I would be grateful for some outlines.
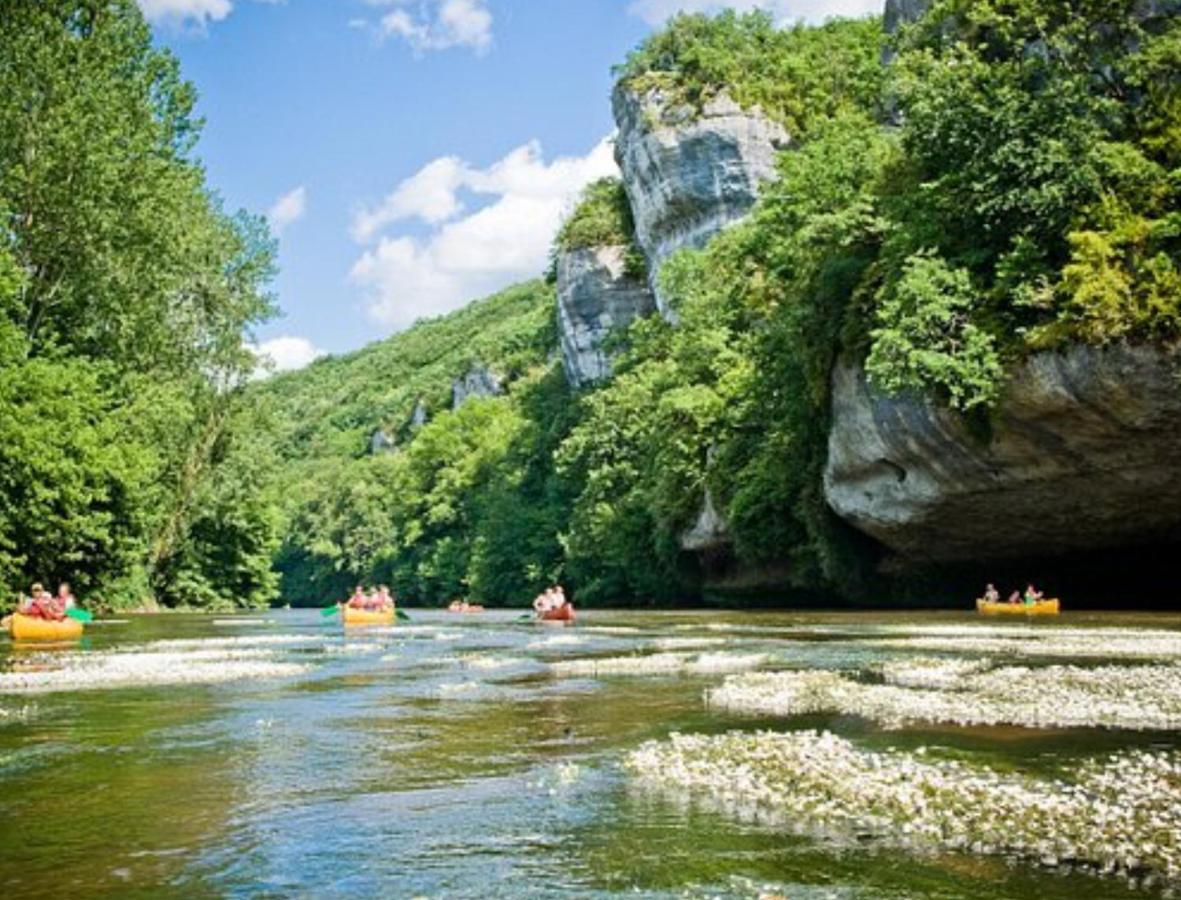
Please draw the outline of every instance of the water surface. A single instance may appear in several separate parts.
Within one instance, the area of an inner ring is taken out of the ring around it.
[[[864,677],[880,660],[917,655],[887,643],[917,626],[977,627],[970,615],[586,613],[575,627],[541,626],[500,611],[472,617],[411,610],[413,624],[347,634],[313,610],[257,614],[247,621],[201,616],[128,617],[125,623],[94,624],[80,647],[31,650],[0,642],[0,674],[23,676],[0,692],[0,894],[5,897],[174,896],[674,897],[1013,898],[1146,897],[1165,890],[1087,872],[1044,869],[1031,862],[957,853],[903,851],[884,842],[801,835],[734,817],[693,800],[639,791],[619,765],[628,750],[673,732],[812,728],[829,729],[869,749],[922,748],[994,768],[1053,773],[1092,757],[1128,748],[1178,746],[1175,733],[929,726],[890,730],[847,715],[757,721],[707,708],[701,697],[733,667],[760,656],[762,668],[836,668]],[[696,670],[627,674],[561,673],[563,662],[639,654],[706,655]],[[1178,617],[1087,614],[1026,627],[1181,630]],[[74,673],[67,689],[51,690],[64,671]],[[181,683],[152,685],[153,672]]]

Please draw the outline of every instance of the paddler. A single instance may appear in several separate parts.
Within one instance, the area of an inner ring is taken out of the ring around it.
[[[396,606],[396,602],[386,585],[380,585],[375,598],[378,608],[383,609],[391,609]]]
[[[992,583],[989,583],[984,594],[984,598],[985,602],[991,604],[998,603],[1000,599],[998,591]]]
[[[1030,606],[1034,605],[1043,598],[1044,594],[1036,589],[1032,583],[1028,584],[1024,594],[1024,599],[1025,605]]]
[[[65,618],[65,607],[46,591],[40,583],[33,583],[31,591],[31,596],[23,602],[19,611],[25,615],[52,621],[60,621]]]
[[[352,608],[359,609],[364,609],[368,601],[366,593],[361,585],[357,585],[353,594],[347,602],[346,600],[346,605]]]
[[[77,608],[76,599],[72,593],[71,586],[68,582],[62,582],[59,586],[57,596],[57,600],[64,612]]]

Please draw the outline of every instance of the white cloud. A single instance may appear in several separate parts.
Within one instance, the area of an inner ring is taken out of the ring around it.
[[[732,8],[740,12],[762,9],[772,14],[778,23],[787,24],[801,20],[817,23],[832,17],[855,17],[873,13],[881,13],[884,6],[884,0],[724,0],[632,0],[628,10],[651,25],[659,25],[678,12],[698,12],[715,13],[725,8]]]
[[[456,215],[463,208],[456,194],[467,176],[467,166],[456,157],[442,157],[430,163],[413,176],[405,180],[374,209],[362,209],[353,215],[352,236],[359,241],[368,241],[384,226],[404,219],[417,218],[429,224],[437,224]]]
[[[256,374],[262,377],[274,372],[290,371],[302,368],[325,354],[306,338],[284,335],[250,347],[258,359],[259,365]]]
[[[268,211],[267,217],[276,235],[281,235],[286,228],[303,217],[306,211],[307,195],[305,187],[301,185],[278,198]]]
[[[479,53],[487,52],[492,43],[493,17],[486,0],[365,0],[372,6],[395,7],[378,19],[376,30],[380,38],[402,38],[418,53],[457,47],[469,47]]]
[[[355,215],[352,232],[359,241],[369,241],[394,222],[416,218],[435,226],[426,236],[384,235],[353,266],[349,278],[365,292],[367,310],[374,319],[398,330],[423,317],[441,314],[517,281],[536,276],[544,269],[554,234],[584,186],[592,180],[617,172],[609,139],[604,139],[585,156],[560,158],[546,163],[538,142],[525,143],[488,168],[478,169],[449,156],[433,161],[397,186],[376,208]],[[460,190],[492,198],[484,207],[464,216]]]
[[[152,23],[178,25],[190,23],[203,27],[210,22],[224,19],[233,9],[231,0],[138,0],[140,8],[147,19]]]
[[[233,11],[233,0],[136,0],[146,19],[153,24],[179,28],[186,26],[194,27],[198,32],[203,31],[209,23],[219,21],[227,17]],[[287,0],[255,0],[255,2],[276,5],[284,4]]]

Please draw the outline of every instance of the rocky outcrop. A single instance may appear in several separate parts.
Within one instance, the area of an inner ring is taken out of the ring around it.
[[[683,551],[706,553],[726,548],[731,544],[731,538],[726,523],[716,509],[710,492],[707,487],[704,492],[704,500],[699,514],[693,525],[680,535],[680,545]]]
[[[613,110],[618,129],[615,152],[634,217],[637,240],[649,264],[654,287],[660,264],[672,253],[684,247],[700,247],[723,228],[746,215],[756,201],[760,184],[776,176],[776,155],[791,142],[785,129],[754,110],[744,110],[724,93],[712,98],[702,110],[671,102],[659,88],[638,95],[622,84],[613,95]],[[656,289],[656,301],[662,314],[671,318],[670,309]]]
[[[394,452],[396,448],[396,442],[384,429],[377,429],[372,434],[370,440],[370,454],[375,455]]]
[[[475,365],[461,378],[452,379],[452,410],[456,409],[470,397],[488,397],[501,395],[504,391],[502,379],[485,366]]]
[[[611,333],[625,328],[636,318],[655,311],[655,302],[644,278],[627,273],[628,246],[613,246],[563,251],[557,259],[557,309],[561,355],[568,382],[577,388],[602,380],[611,374],[611,361],[604,344]]]
[[[427,423],[429,416],[427,407],[421,398],[416,401],[410,417],[409,424],[412,429],[420,428]]]
[[[1101,548],[1181,540],[1181,354],[1176,349],[1121,346],[1102,348],[1075,346],[1063,351],[1038,353],[1016,367],[990,422],[977,427],[934,401],[910,396],[887,397],[870,388],[860,368],[843,364],[833,376],[833,420],[825,482],[826,499],[838,515],[897,554],[902,563],[977,561],[1083,552]]]
[[[924,14],[931,4],[932,0],[886,0],[883,17],[883,27],[887,35],[892,35],[905,25],[915,22]],[[888,64],[894,57],[894,48],[887,42],[882,51],[882,64]]]

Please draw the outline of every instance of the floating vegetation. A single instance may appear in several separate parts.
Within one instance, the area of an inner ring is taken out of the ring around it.
[[[870,837],[909,847],[936,847],[976,853],[1022,856],[1048,866],[1083,865],[1108,873],[1159,873],[1171,879],[1181,877],[1181,756],[1174,752],[1133,752],[1082,765],[1073,781],[1045,781],[947,761],[928,760],[911,753],[865,751],[830,733],[808,731],[792,733],[734,733],[718,736],[673,735],[668,741],[647,743],[627,756],[624,764],[639,784],[678,796],[687,791],[708,797],[731,814],[805,832]]]
[[[871,646],[911,650],[1020,656],[1025,657],[1154,660],[1181,659],[1181,632],[1161,630],[1099,629],[1077,629],[1038,627],[1010,628],[979,626],[929,626],[911,629],[907,636],[877,638],[868,642]]]
[[[299,664],[275,661],[264,652],[206,650],[193,652],[89,653],[57,654],[45,657],[42,664],[11,672],[0,673],[0,693],[45,693],[69,690],[97,690],[135,686],[157,686],[187,684],[209,684],[249,679],[286,677],[304,672],[307,667]]]
[[[888,661],[878,667],[886,683],[907,687],[932,688],[945,689],[962,687],[964,678],[992,667],[992,663],[987,660],[980,660],[949,658],[916,658],[912,659]]]
[[[583,659],[554,662],[550,666],[550,672],[561,677],[575,677],[621,675],[636,676],[654,675],[717,674],[739,672],[758,668],[766,663],[769,657],[764,653],[738,653],[716,652],[697,655],[685,653],[664,653]]]
[[[312,646],[324,643],[328,640],[322,635],[278,634],[263,634],[228,637],[157,640],[137,645],[127,645],[127,649],[132,651],[143,650],[154,652],[205,650],[221,648],[286,647]]]
[[[1062,727],[1092,727],[1165,730],[1181,728],[1181,665],[1110,667],[1051,666],[1035,669],[1009,666],[978,672],[955,660],[938,665],[926,661],[884,665],[885,676],[896,683],[868,684],[831,671],[756,673],[729,678],[719,687],[706,692],[709,705],[747,714],[789,716],[813,713],[837,713],[861,716],[895,728],[911,722],[934,722],[967,725],[1009,724],[1035,728]],[[904,687],[905,682],[923,687]]]

